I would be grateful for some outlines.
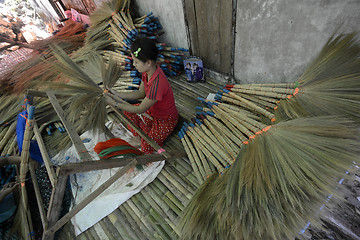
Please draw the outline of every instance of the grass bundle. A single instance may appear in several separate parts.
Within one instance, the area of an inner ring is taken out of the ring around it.
[[[357,122],[360,122],[360,114],[358,110],[360,107],[360,98],[359,94],[360,88],[360,43],[354,32],[350,34],[332,35],[318,55],[301,76],[298,81],[300,84],[298,91],[294,93],[294,97],[289,100],[282,100],[276,113],[280,119],[290,119],[298,116],[341,115],[351,118]]]
[[[359,161],[357,157],[359,144],[355,139],[358,133],[352,121],[342,118],[330,117],[303,118],[279,123],[273,126],[266,132],[259,135],[243,148],[233,166],[220,177],[214,176],[204,183],[185,209],[180,225],[181,239],[210,239],[209,236],[215,236],[219,239],[290,239],[295,237],[297,233],[309,220],[314,224],[317,219],[316,212],[325,201],[329,193],[334,193],[337,182],[343,175],[352,162]]]
[[[95,55],[88,61],[94,61],[89,66],[92,68],[97,65],[101,73],[102,82],[105,88],[100,88],[98,84],[97,85],[98,80],[91,77],[83,70],[85,66],[81,68],[75,63],[70,58],[61,48],[54,46],[53,49],[55,57],[57,58],[60,64],[55,66],[65,77],[71,80],[69,83],[57,83],[53,85],[57,87],[57,93],[66,94],[72,96],[68,99],[69,107],[67,112],[70,121],[77,122],[82,129],[87,130],[93,130],[97,129],[105,132],[106,105],[105,97],[104,93],[113,86],[118,79],[121,73],[115,62],[111,61],[108,67],[106,68],[100,56]]]

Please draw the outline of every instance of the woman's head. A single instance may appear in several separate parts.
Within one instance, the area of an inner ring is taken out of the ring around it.
[[[145,62],[149,60],[156,62],[159,52],[157,48],[154,40],[146,38],[137,38],[132,44],[130,48],[130,50],[133,56],[140,60],[140,61]]]

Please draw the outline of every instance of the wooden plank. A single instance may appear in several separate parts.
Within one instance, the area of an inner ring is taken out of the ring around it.
[[[136,160],[138,164],[145,164],[153,162],[162,161],[169,158],[162,155],[156,154],[148,154],[139,156],[120,159],[112,159],[100,160],[83,163],[70,163],[62,166],[60,174],[63,175],[68,175],[81,172],[85,172],[97,170],[113,168],[118,167],[123,167],[127,165],[131,161]],[[170,152],[171,158],[178,159],[176,158],[186,157],[186,151],[178,151],[176,152]]]
[[[30,164],[29,167],[32,180],[36,197],[37,202],[41,220],[42,222],[43,229],[47,230],[48,223],[42,199],[38,184],[35,172],[33,166],[33,164]]]
[[[233,32],[234,34],[235,29],[234,29],[236,21],[233,21],[235,18],[234,14],[236,14],[236,10],[233,5],[234,1],[230,3],[227,1],[219,1],[220,6],[219,9],[219,20],[220,25],[219,32],[220,41],[219,48],[220,55],[219,60],[219,64],[220,72],[231,74],[232,67],[233,51],[235,42],[234,41],[234,37]],[[234,13],[233,11],[234,8]]]
[[[58,179],[55,187],[53,188],[52,193],[50,199],[48,211],[47,215],[48,221],[48,226],[51,227],[57,220],[59,216],[62,205],[63,198],[65,190],[67,180],[68,176],[66,175],[61,175],[63,176],[58,176]]]
[[[192,55],[199,55],[199,47],[198,34],[196,17],[195,10],[195,5],[194,0],[185,0],[184,3],[184,10],[185,20],[189,35],[190,43],[190,47]]]
[[[220,19],[220,4],[221,0],[207,0],[206,7],[206,14],[207,30],[207,34],[203,40],[208,42],[206,51],[204,57],[208,62],[207,67],[218,71],[223,73],[223,69],[220,68],[220,55],[223,53],[220,53],[221,44],[220,39],[221,29],[227,27],[222,25],[222,19]]]
[[[94,12],[96,8],[96,6],[93,0],[82,0],[84,5],[85,5],[86,8],[89,13],[90,14]]]
[[[52,92],[47,92],[47,95],[54,108],[56,112],[63,124],[69,136],[77,151],[81,161],[90,161],[93,159],[92,158],[88,152],[76,131],[75,127],[67,120],[66,119],[65,114],[56,97],[54,93]]]
[[[89,13],[88,9],[87,8],[83,2],[82,0],[62,0],[63,3],[66,8],[66,10],[70,10],[72,8],[76,10],[80,13],[88,15]]]
[[[209,40],[208,38],[210,29],[209,30],[209,25],[207,21],[207,6],[209,3],[205,0],[198,0],[194,1],[196,20],[196,24],[198,28],[197,30],[199,45],[199,54],[196,54],[203,59],[204,66],[210,67],[207,51],[209,51],[209,41],[212,41],[212,36]],[[214,17],[216,16],[211,16]]]
[[[53,168],[48,154],[42,137],[36,122],[34,122],[34,128],[33,128],[35,136],[36,139],[45,165],[49,178],[50,181],[53,188],[55,187],[57,178],[56,177],[55,172]]]
[[[156,142],[147,135],[146,134],[141,128],[134,124],[131,120],[126,117],[124,113],[119,111],[118,109],[113,106],[111,106],[112,110],[127,124],[131,126],[143,139],[155,149],[155,151],[164,150],[164,149],[159,146]],[[170,154],[167,153],[167,151],[163,151],[160,153],[166,157],[166,158],[170,158],[171,157]]]
[[[47,236],[51,236],[54,235],[57,230],[58,230],[74,216],[91,202],[103,192],[112,184],[123,175],[137,164],[137,160],[134,160],[130,162],[125,166],[118,171],[105,182],[94,191],[89,194],[85,199],[75,206],[74,206],[70,212],[69,212],[58,221],[46,231],[44,233],[45,239],[43,236],[43,240],[48,239]]]

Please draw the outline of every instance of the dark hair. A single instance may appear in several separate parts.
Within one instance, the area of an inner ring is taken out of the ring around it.
[[[156,62],[159,52],[155,42],[154,40],[142,37],[140,37],[135,40],[131,45],[130,50],[136,57],[137,58],[142,61],[145,62],[148,60],[152,60]],[[137,52],[137,57],[135,53],[135,52]],[[140,48],[141,50],[138,49]]]

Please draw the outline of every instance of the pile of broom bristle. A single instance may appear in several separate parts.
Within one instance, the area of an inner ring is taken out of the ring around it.
[[[243,84],[227,85],[210,100],[200,99],[207,107],[198,107],[198,119],[194,119],[192,124],[185,123],[179,134],[199,183],[203,184],[184,211],[180,225],[181,239],[207,239],[211,238],[226,239],[272,239],[293,238],[300,229],[305,226],[303,233],[311,222],[315,226],[318,222],[317,210],[325,202],[327,195],[334,193],[337,182],[345,173],[351,164],[358,161],[357,150],[359,143],[355,140],[358,132],[360,97],[356,91],[360,89],[360,46],[355,33],[331,36],[322,50],[297,82],[290,84]]]

